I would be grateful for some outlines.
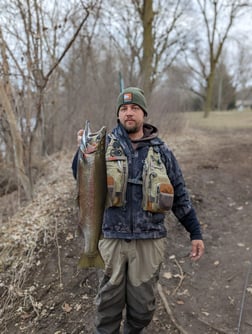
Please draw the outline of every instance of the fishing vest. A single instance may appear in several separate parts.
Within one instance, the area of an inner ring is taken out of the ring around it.
[[[125,206],[126,202],[126,196],[127,184],[130,183],[138,184],[142,185],[142,193],[143,197],[142,206],[143,210],[155,213],[159,212],[164,213],[168,211],[172,208],[174,195],[174,190],[166,171],[166,169],[161,157],[159,145],[151,146],[149,147],[148,152],[143,165],[142,180],[130,179],[128,177],[128,160],[120,143],[112,134],[111,139],[106,151],[107,184],[107,194],[106,207],[114,206],[117,207]]]

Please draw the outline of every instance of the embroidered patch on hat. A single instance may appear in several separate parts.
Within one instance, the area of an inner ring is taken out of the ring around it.
[[[125,102],[129,102],[133,100],[133,98],[132,93],[125,93],[123,96],[123,101]]]

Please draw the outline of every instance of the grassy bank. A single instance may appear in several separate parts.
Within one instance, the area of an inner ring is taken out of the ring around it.
[[[228,129],[239,129],[252,128],[252,111],[250,110],[248,111],[212,111],[207,119],[203,117],[203,112],[189,112],[185,114],[188,124],[193,127],[194,126],[202,128],[223,129],[227,128]]]

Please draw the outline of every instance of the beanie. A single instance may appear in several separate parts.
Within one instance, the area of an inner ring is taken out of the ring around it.
[[[135,87],[128,87],[122,91],[118,97],[117,102],[117,116],[121,106],[125,104],[135,104],[139,106],[143,111],[145,116],[147,116],[147,106],[146,101],[143,90],[139,88]]]

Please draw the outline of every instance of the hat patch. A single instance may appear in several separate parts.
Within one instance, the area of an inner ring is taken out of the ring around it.
[[[123,101],[125,102],[129,102],[133,100],[133,96],[132,93],[125,93],[123,96]]]

